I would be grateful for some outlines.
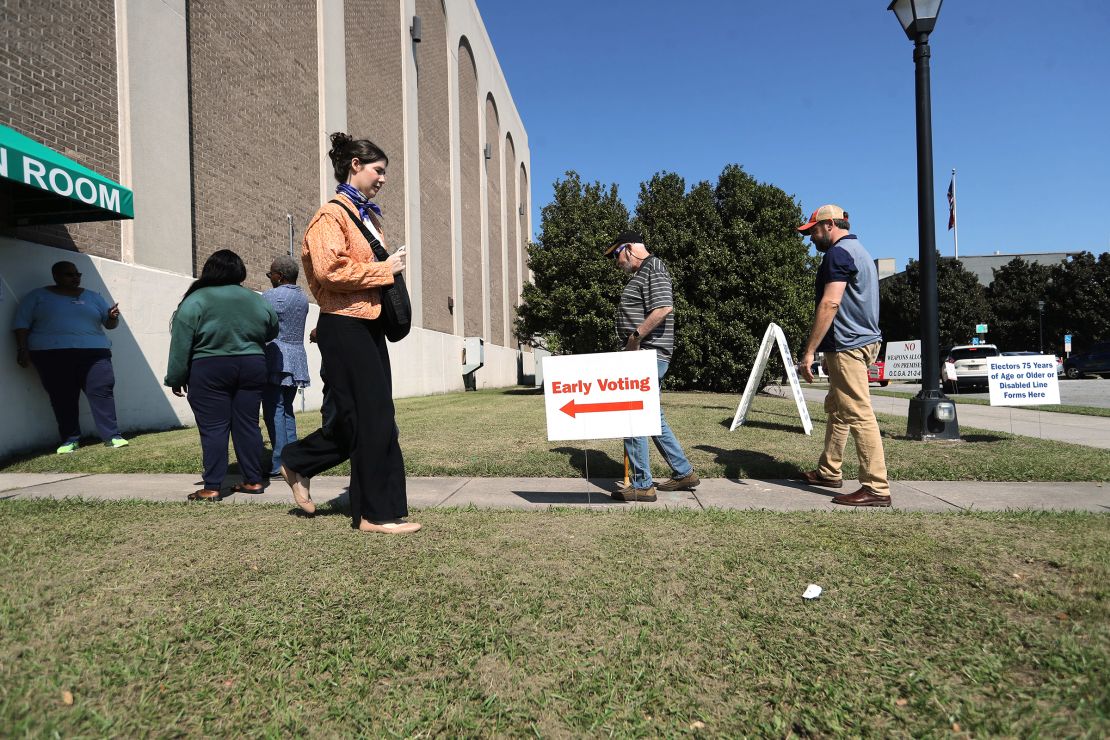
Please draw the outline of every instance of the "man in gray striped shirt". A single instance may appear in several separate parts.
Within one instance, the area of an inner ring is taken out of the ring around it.
[[[670,276],[665,264],[646,250],[641,233],[624,230],[611,242],[604,254],[614,259],[621,270],[633,276],[623,291],[616,315],[617,333],[627,352],[653,348],[657,353],[658,375],[660,384],[667,371],[674,348],[673,288]],[[655,487],[651,474],[646,437],[626,438],[623,443],[631,465],[631,480],[629,485],[620,487],[613,495],[614,499],[624,501],[657,501],[656,491],[694,490],[700,481],[660,409],[661,435],[651,438],[673,471],[671,478]]]

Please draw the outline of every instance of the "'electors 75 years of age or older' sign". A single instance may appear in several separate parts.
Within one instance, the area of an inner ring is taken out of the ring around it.
[[[1059,404],[1060,400],[1055,357],[1050,355],[1020,355],[1018,356],[1000,356],[987,358],[988,379],[990,402],[992,406],[1005,406]]]
[[[884,378],[888,380],[913,380],[921,378],[921,345],[919,340],[912,340],[908,341],[887,342],[885,357]]]
[[[655,436],[661,433],[657,354],[655,350],[634,351],[546,357],[542,359],[548,437],[549,441]]]

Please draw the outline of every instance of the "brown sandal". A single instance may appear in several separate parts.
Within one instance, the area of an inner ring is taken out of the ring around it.
[[[188,495],[187,499],[190,501],[215,501],[220,499],[220,491],[209,489],[200,489]]]

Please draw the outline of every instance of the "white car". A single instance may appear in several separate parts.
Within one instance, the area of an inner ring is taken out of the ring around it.
[[[992,344],[980,344],[978,345],[958,345],[949,349],[945,356],[942,377],[944,379],[946,392],[955,392],[977,386],[987,387],[988,381],[987,358],[1001,355],[997,346]]]

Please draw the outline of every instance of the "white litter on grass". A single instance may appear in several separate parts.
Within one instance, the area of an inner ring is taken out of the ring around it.
[[[817,599],[822,594],[822,587],[815,584],[809,584],[802,595],[803,598],[808,600]]]

